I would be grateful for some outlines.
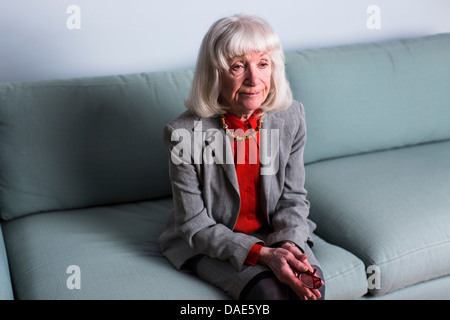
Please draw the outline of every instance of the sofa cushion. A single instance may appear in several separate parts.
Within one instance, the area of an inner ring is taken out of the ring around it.
[[[318,236],[314,234],[313,238],[314,242],[313,251],[315,256],[319,262],[323,271],[326,284],[325,291],[325,300],[351,300],[360,298],[367,293],[367,287],[366,270],[363,262],[353,254],[337,246],[328,243]]]
[[[366,295],[360,299],[363,300],[450,300],[450,275],[448,276],[442,277],[419,283],[415,285],[406,287],[400,290],[395,291],[384,295],[372,296],[374,295]]]
[[[33,214],[4,223],[4,231],[11,264],[11,273],[17,299],[229,299],[224,293],[190,274],[177,271],[160,253],[157,239],[164,227],[168,211],[172,204],[172,200],[167,198],[157,200],[128,204],[81,209],[59,212]],[[327,284],[326,295],[328,299],[357,299],[367,291],[364,264],[352,254],[338,247],[330,245],[316,236],[313,250],[321,263]],[[78,282],[75,274],[79,275]]]
[[[10,259],[12,277],[17,299],[176,299],[180,297],[199,299],[224,298],[224,294],[191,275],[179,273],[161,256],[157,240],[164,224],[168,209],[164,200],[137,203],[30,215],[26,217],[5,222],[4,232],[7,239],[6,244]]]
[[[367,267],[372,265],[379,269],[380,282],[374,282],[369,291],[376,296],[424,281],[450,274],[450,141],[442,142],[342,158],[306,165],[306,185],[311,203],[311,217],[318,225],[316,232],[327,241],[342,247],[353,253],[364,261]]]
[[[319,160],[440,140],[450,139],[450,62],[450,33],[419,38],[377,43],[359,44],[286,53],[287,64],[286,70],[295,98],[304,102],[308,129],[308,141],[305,151],[305,162],[310,163]]]
[[[171,194],[167,163],[167,152],[162,142],[163,126],[184,110],[184,100],[189,90],[192,77],[192,71],[180,71],[66,80],[47,81],[28,83],[0,84],[0,214],[3,219],[10,219],[31,213],[144,200]]]
[[[4,243],[2,229],[0,224],[0,300],[11,300],[14,298],[13,293],[11,282],[8,261],[6,250]]]

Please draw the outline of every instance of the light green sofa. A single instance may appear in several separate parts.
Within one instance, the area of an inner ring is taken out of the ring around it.
[[[226,295],[190,274],[178,272],[161,256],[157,241],[172,203],[167,154],[162,141],[162,127],[183,111],[193,72],[191,70],[37,82],[0,84],[0,299],[229,299]],[[287,74],[296,99],[304,103],[307,116],[308,140],[305,152],[308,196],[311,203],[311,217],[318,225],[313,249],[323,268],[328,299],[399,299],[450,298],[450,33],[420,38],[286,53]]]

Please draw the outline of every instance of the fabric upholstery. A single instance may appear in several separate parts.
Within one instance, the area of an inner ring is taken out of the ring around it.
[[[370,295],[366,295],[361,298],[361,300],[450,300],[450,290],[447,288],[450,288],[450,276],[446,276],[422,282],[412,286],[383,295],[374,296]]]
[[[192,70],[37,82],[0,84],[0,220],[0,299],[227,299],[222,292],[189,274],[176,271],[161,254],[157,241],[172,205],[166,150],[162,140],[163,126],[185,110],[183,101],[187,96],[193,74]],[[308,50],[286,53],[286,70],[295,98],[305,105],[308,142],[305,151],[306,187],[311,205],[310,217],[317,225],[313,250],[324,272],[327,299],[357,299],[367,291],[366,271],[369,266],[380,267],[381,288],[371,288],[367,299],[390,298],[446,298],[450,289],[450,197],[450,97],[450,33],[413,39]],[[81,289],[69,289],[71,266],[79,266]]]
[[[190,87],[192,71],[181,71],[67,80],[44,81],[29,83],[0,84],[0,214],[3,219],[10,219],[32,213],[142,200],[169,195],[171,191],[168,173],[166,151],[162,142],[162,130],[164,125],[185,109],[183,102]]]
[[[7,247],[11,260],[11,273],[17,299],[220,299],[228,299],[224,293],[190,274],[176,270],[160,253],[157,238],[166,223],[167,213],[172,205],[171,197],[150,201],[56,212],[34,214],[5,222],[4,233],[8,239]],[[366,282],[363,264],[358,258],[342,249],[328,244],[318,237],[314,237],[317,246],[313,248],[314,252],[322,258],[321,264],[327,283],[327,298],[333,299],[346,298],[356,299],[366,292]],[[80,289],[68,289],[67,282],[73,273],[68,268],[73,265],[79,267]]]
[[[286,53],[286,70],[295,99],[301,101],[305,106],[308,131],[308,140],[305,152],[305,162],[310,163],[319,160],[428,142],[450,139],[450,65],[448,61],[450,54],[450,33],[425,37],[376,43],[361,44]]]
[[[315,234],[313,237],[314,245],[312,249],[321,266],[326,284],[325,291],[326,300],[348,300],[357,299],[366,294],[367,288],[366,270],[364,264],[359,258],[347,251],[337,246],[328,243]]]
[[[7,253],[6,252],[1,225],[0,226],[0,300],[11,300],[14,298],[9,269]]]
[[[348,250],[364,261],[366,267],[373,265],[380,268],[381,281],[380,288],[373,288],[369,291],[375,295],[385,294],[417,283],[450,274],[450,141],[348,157],[320,162],[306,166],[307,178],[307,187],[311,204],[311,217],[318,225],[316,232],[327,241]]]

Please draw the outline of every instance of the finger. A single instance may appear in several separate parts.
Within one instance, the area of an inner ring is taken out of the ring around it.
[[[307,259],[308,257],[307,255],[302,253],[302,252],[297,246],[292,244],[288,244],[285,248],[294,255],[296,259],[303,263],[307,266],[307,269],[302,271],[303,270],[296,269],[302,272],[307,271],[313,272],[314,269],[312,268]]]
[[[283,271],[278,278],[281,282],[289,286],[300,298],[304,297],[308,300],[316,300],[321,297],[320,292],[317,290],[308,288],[303,285],[298,277],[296,277],[292,271],[286,273],[286,270]],[[303,267],[306,268],[305,264]],[[301,268],[300,266],[299,269]]]
[[[313,272],[314,270],[307,259],[307,258],[303,259],[302,261],[307,267],[310,272]]]
[[[288,284],[299,297],[304,297],[308,299],[309,300],[316,300],[321,298],[322,297],[320,291],[316,289],[311,289],[304,286],[300,279],[297,277],[295,275],[293,280],[291,275],[287,278],[289,278]]]
[[[308,300],[317,300],[320,296],[318,298],[317,294],[316,294],[309,289],[303,286],[299,286],[302,288],[297,291],[294,290],[294,291],[299,297],[303,297]]]
[[[313,294],[307,291],[308,289],[303,286],[302,285],[297,283],[294,283],[289,285],[296,295],[301,298],[309,299]]]
[[[310,270],[309,262],[308,264],[307,264],[295,258],[291,259],[288,262],[291,267],[300,272],[305,272],[309,270]]]
[[[319,291],[318,293],[318,291],[314,289],[310,289],[304,286],[298,278],[290,276],[289,281],[285,284],[288,284],[295,293],[301,298],[303,297],[309,300],[317,300],[321,296]]]
[[[311,289],[310,292],[311,290],[312,294],[314,294],[317,299],[320,299],[322,297],[320,291],[316,289]]]
[[[295,245],[291,243],[287,243],[282,247],[294,254],[297,259],[301,259],[304,255],[305,256],[301,250]]]

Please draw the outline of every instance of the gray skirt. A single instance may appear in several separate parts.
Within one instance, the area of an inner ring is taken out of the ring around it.
[[[272,271],[267,267],[259,264],[254,266],[248,265],[244,265],[240,271],[235,268],[230,262],[216,259],[201,255],[196,258],[194,263],[190,266],[193,272],[196,273],[199,278],[217,287],[236,300],[240,298],[241,293],[249,282],[256,277],[263,277],[266,275],[273,275]],[[308,244],[304,249],[304,253],[308,255],[308,262],[312,265],[320,266],[315,257],[312,250]]]

